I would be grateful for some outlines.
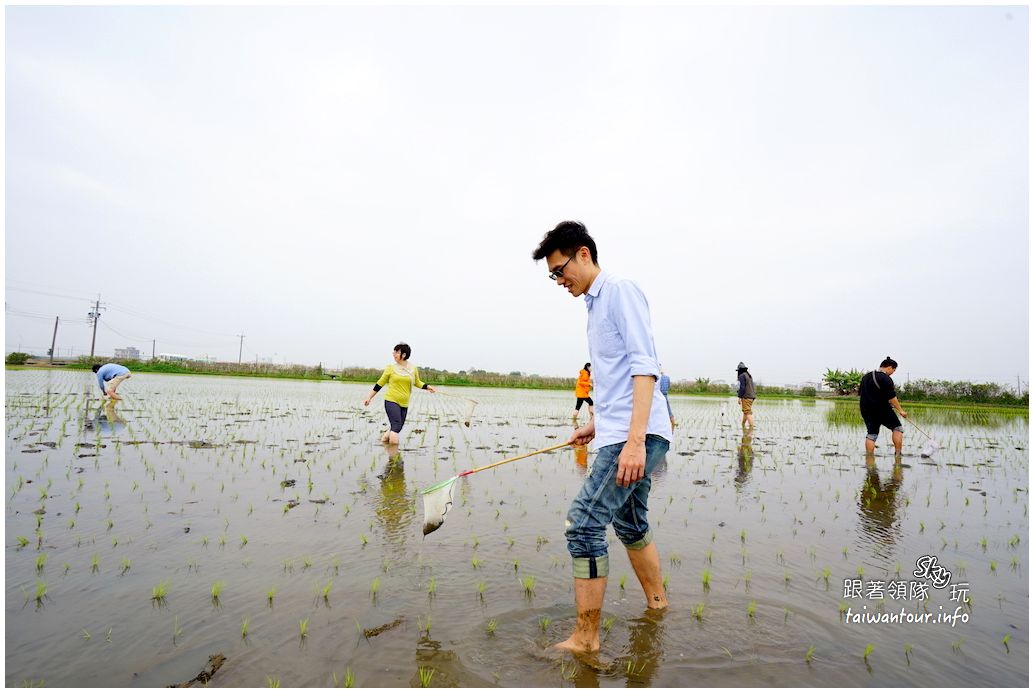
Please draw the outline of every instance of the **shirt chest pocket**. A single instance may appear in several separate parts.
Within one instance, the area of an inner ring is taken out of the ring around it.
[[[594,333],[594,341],[599,354],[604,357],[619,355],[624,353],[624,341],[622,336],[613,322],[608,319],[603,319],[595,326]]]

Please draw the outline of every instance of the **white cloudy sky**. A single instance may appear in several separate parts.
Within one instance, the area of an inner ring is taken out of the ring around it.
[[[1012,381],[1028,374],[1028,13],[1026,7],[871,8],[527,7],[130,8],[6,8],[6,349],[46,351],[59,314],[58,353],[89,351],[88,301],[102,295],[99,354],[127,344],[150,350],[235,359],[244,332],[244,358],[338,365],[383,366],[395,341],[408,340],[420,365],[573,375],[587,358],[584,305],[551,284],[530,255],[545,231],[567,217],[583,220],[599,244],[601,267],[638,280],[649,298],[660,358],[674,378],[733,379],[736,362],[745,360],[759,381],[774,384],[817,379],[826,367],[870,367],[890,353],[912,377]]]

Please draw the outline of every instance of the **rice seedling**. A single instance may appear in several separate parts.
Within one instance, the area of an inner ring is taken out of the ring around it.
[[[120,564],[120,575],[125,575],[125,573],[129,571],[131,567],[130,559],[127,557],[122,557]]]
[[[488,635],[492,635],[495,633],[497,626],[497,621],[493,618],[488,621],[486,625],[486,632]]]
[[[249,628],[250,622],[250,617],[244,617],[241,627],[241,635],[242,639],[246,639],[248,635]]]
[[[244,535],[240,535],[240,547],[242,548],[247,545],[248,541],[247,537]]]
[[[309,619],[307,618],[299,621],[300,638],[306,638],[308,635],[308,631]]]
[[[421,687],[426,688],[430,686],[435,673],[435,669],[420,667],[418,671]]]
[[[29,544],[29,539],[23,536],[16,536],[16,540],[18,544],[18,549],[23,548]]]
[[[632,658],[626,662],[626,673],[629,675],[638,676],[645,670],[646,663],[639,664],[636,659]]]
[[[321,592],[321,596],[324,602],[327,603],[329,602],[329,593],[331,588],[333,584],[333,580],[329,580],[323,587]]]
[[[546,631],[551,623],[551,618],[547,616],[544,616],[539,619],[539,623],[540,629],[544,632]]]
[[[990,563],[990,572],[994,574],[997,570],[997,563],[995,560],[991,560]]]
[[[280,680],[277,678],[267,677],[267,688],[280,688]]]
[[[956,652],[961,652],[962,646],[965,642],[965,638],[960,638],[960,639],[951,643],[952,650]]]
[[[419,618],[417,623],[419,631],[424,634],[425,637],[429,637],[432,620],[431,614],[428,614],[425,620],[421,622]]]
[[[869,643],[865,646],[862,655],[864,661],[868,662],[868,658],[874,650],[873,644]]]
[[[88,641],[92,638],[92,635],[84,628],[85,629],[81,629],[81,631],[80,636],[83,640]]]
[[[705,609],[705,604],[702,602],[698,602],[694,607],[692,611],[693,616],[699,621],[702,621],[703,616]]]
[[[481,601],[484,601],[484,596],[486,587],[486,583],[483,581],[479,581],[476,586],[478,594],[478,596]]]
[[[710,589],[711,577],[712,577],[711,573],[709,569],[705,568],[702,574],[702,581],[703,589],[706,591]]]
[[[364,547],[367,545],[369,540],[365,534],[360,534],[359,538],[362,546]]]
[[[1009,649],[1009,642],[1011,638],[1011,634],[1006,634],[1002,639],[1002,643],[1005,647],[1008,653]]]
[[[482,568],[483,561],[475,557],[471,559],[472,568],[476,570]]]
[[[219,603],[220,597],[222,590],[225,585],[224,581],[217,581],[212,584],[210,592],[213,603]]]
[[[336,675],[336,673],[332,672],[332,676],[335,687],[341,687],[350,688],[355,687],[355,677],[350,667],[345,670],[342,680],[339,681]]]
[[[910,667],[910,657],[913,647],[911,644],[906,642],[904,645],[904,653],[906,658],[906,662]]]
[[[814,656],[816,650],[816,646],[810,646],[805,654],[805,662],[810,664]]]
[[[168,583],[162,580],[160,583],[152,588],[152,601],[159,605],[163,605],[166,600],[168,592]]]
[[[754,621],[756,616],[757,607],[756,600],[752,600],[747,607],[747,615],[749,620]]]
[[[174,616],[173,635],[173,643],[175,644],[177,639],[181,636],[183,632],[179,625],[178,620],[178,616]]]
[[[47,589],[47,583],[41,580],[38,580],[36,585],[35,596],[35,600],[37,607],[42,606],[43,599],[46,597]]]
[[[619,578],[619,587],[622,591],[625,589],[626,577],[625,575],[621,575]]]
[[[521,581],[525,595],[525,596],[530,597],[534,594],[534,587],[536,580],[534,576],[524,576]]]
[[[35,563],[36,573],[41,575],[44,570],[47,560],[47,554],[44,553],[37,556]]]

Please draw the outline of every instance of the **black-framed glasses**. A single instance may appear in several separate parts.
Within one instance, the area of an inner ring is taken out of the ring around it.
[[[549,279],[554,282],[561,278],[566,267],[575,256],[576,255],[572,255],[564,264],[557,269],[549,273]]]

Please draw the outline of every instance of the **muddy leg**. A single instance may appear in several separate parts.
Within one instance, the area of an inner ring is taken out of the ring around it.
[[[577,613],[577,622],[573,634],[566,640],[554,646],[558,648],[581,653],[597,652],[599,648],[599,630],[602,606],[607,583],[607,577],[598,578],[575,578],[575,594]]]

